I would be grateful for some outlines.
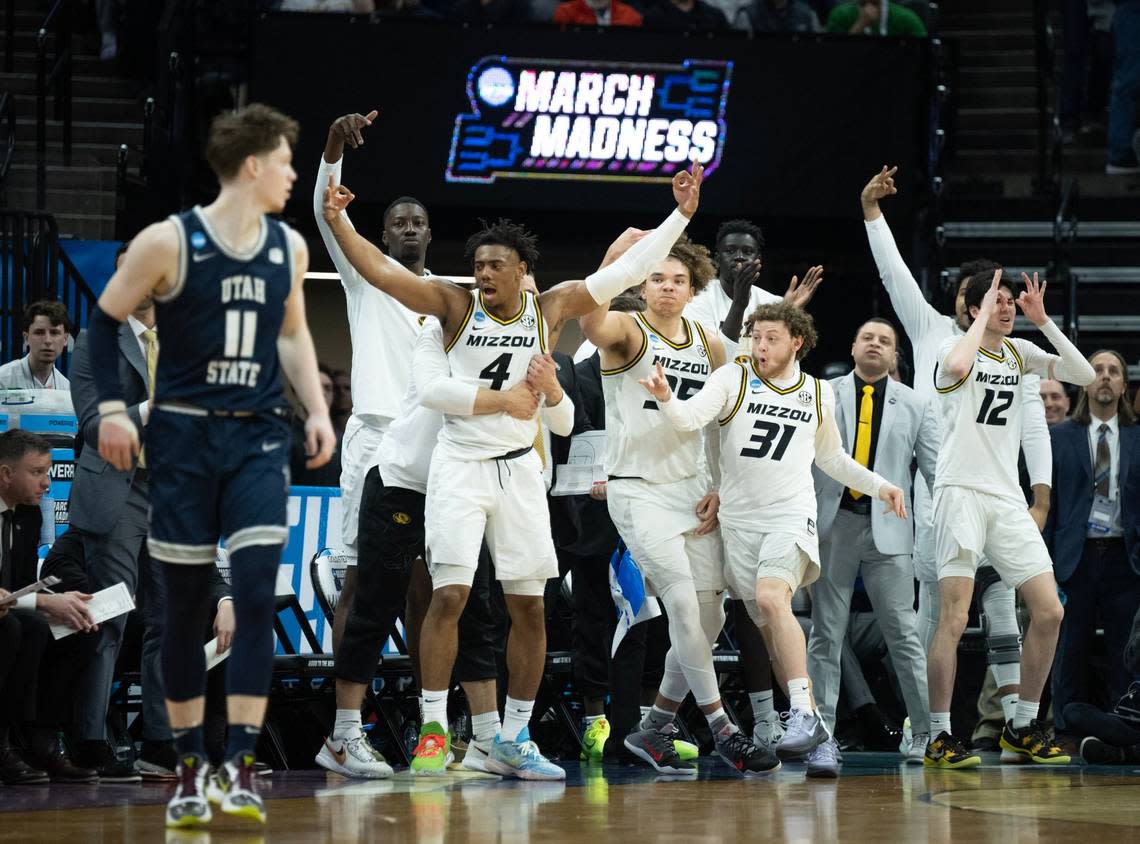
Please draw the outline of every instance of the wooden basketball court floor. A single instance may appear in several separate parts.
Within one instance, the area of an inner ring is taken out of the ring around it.
[[[278,842],[416,842],[420,844],[510,844],[527,841],[632,844],[645,841],[706,842],[1007,842],[1014,844],[1073,842],[1089,844],[1140,839],[1140,768],[1068,766],[1059,768],[1001,766],[992,754],[980,770],[954,772],[901,765],[896,754],[846,754],[840,780],[805,780],[803,765],[789,764],[771,777],[741,779],[717,759],[701,759],[699,780],[663,781],[645,767],[568,765],[567,783],[529,783],[470,773],[450,773],[439,779],[415,778],[405,771],[388,781],[354,782],[322,771],[289,771],[261,778],[269,819],[266,827],[217,814],[208,829],[189,831],[165,831],[162,810],[170,788],[159,785],[0,787],[0,841],[67,842],[165,841],[186,844]]]

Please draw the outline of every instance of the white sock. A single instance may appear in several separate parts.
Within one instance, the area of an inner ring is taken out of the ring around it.
[[[472,715],[471,720],[474,741],[483,744],[488,744],[494,741],[501,728],[498,710],[492,710],[488,712]]]
[[[447,703],[448,693],[447,689],[436,691],[424,689],[421,695],[422,724],[434,722],[439,723],[445,735],[448,727],[447,714]]]
[[[951,729],[950,716],[950,712],[930,712],[930,734],[932,739],[936,739],[940,733],[945,732],[952,735]]]
[[[528,727],[533,711],[534,701],[517,700],[507,695],[503,722],[501,733],[503,741],[517,741],[521,732]]]
[[[713,737],[718,736],[725,727],[731,726],[731,722],[722,707],[720,707],[712,713],[705,714]]]
[[[790,708],[794,710],[810,711],[812,709],[809,691],[809,681],[807,677],[797,678],[788,680],[788,688]]]
[[[360,709],[337,709],[331,738],[337,741],[355,738],[363,733]]]
[[[1037,719],[1039,708],[1039,702],[1019,699],[1016,704],[1015,710],[1012,720],[1012,726],[1016,729],[1028,726],[1030,722]]]
[[[648,716],[652,708],[651,706],[639,706],[641,720],[638,724],[643,723]],[[643,729],[643,728],[639,726],[639,729]]]
[[[770,689],[766,691],[748,693],[751,704],[755,722],[758,723],[768,718],[773,712],[773,691]]]
[[[1016,692],[1001,696],[1001,705],[1003,713],[1003,720],[1008,723],[1014,719],[1016,708],[1019,701],[1019,694]]]

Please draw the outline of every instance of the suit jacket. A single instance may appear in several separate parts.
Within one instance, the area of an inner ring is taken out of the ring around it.
[[[576,504],[573,500],[574,496],[548,496],[553,536],[556,548],[565,549],[573,545],[579,537],[580,526]],[[572,359],[564,353],[556,351],[551,353],[556,363],[558,380],[566,395],[574,403],[575,420],[571,435],[590,429],[589,421],[579,400],[577,374]],[[558,436],[551,433],[549,458],[553,470],[552,485],[557,482],[557,467],[566,463],[569,454],[571,437]]]
[[[98,395],[90,361],[87,333],[82,332],[76,342],[71,364],[71,393],[78,420],[76,472],[70,495],[70,524],[93,534],[106,534],[121,516],[134,475],[135,468],[124,471],[117,470],[98,454]],[[118,371],[129,413],[139,430],[144,431],[138,406],[148,399],[145,357],[129,324],[124,322],[119,328]]]
[[[12,531],[11,563],[12,567],[12,590],[21,588],[37,580],[38,552],[39,539],[43,521],[42,513],[38,506],[18,505],[14,508]]]
[[[912,554],[914,542],[911,463],[916,456],[923,475],[933,484],[938,446],[938,422],[934,402],[924,402],[909,386],[887,379],[882,416],[874,460],[874,471],[904,491],[908,515],[905,521],[884,512],[879,502],[872,503],[871,514],[873,538],[880,553],[891,555]],[[845,451],[852,454],[856,432],[854,372],[830,381],[836,395],[836,420]],[[838,482],[813,467],[817,497],[819,536],[826,541],[845,489]]]
[[[1050,427],[1053,457],[1053,471],[1051,505],[1043,534],[1052,556],[1057,580],[1062,583],[1072,576],[1080,561],[1088,531],[1087,526],[1094,496],[1092,458],[1089,443],[1087,426],[1069,420]],[[1121,517],[1126,548],[1132,568],[1140,574],[1140,425],[1123,426],[1119,427],[1119,470],[1118,487],[1121,498]]]

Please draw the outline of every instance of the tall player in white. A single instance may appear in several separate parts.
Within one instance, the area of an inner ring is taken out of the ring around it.
[[[504,723],[486,766],[492,771],[536,779],[561,779],[565,772],[544,759],[529,738],[528,726],[545,659],[543,587],[557,572],[540,463],[532,448],[538,428],[534,420],[521,422],[499,413],[476,420],[448,416],[432,461],[426,506],[427,544],[434,591],[421,638],[424,726],[412,769],[426,774],[441,771],[447,743],[447,691],[455,658],[457,622],[468,595],[484,531],[503,586],[512,623],[507,656],[510,679]],[[518,226],[498,223],[468,241],[478,289],[471,294],[441,280],[418,278],[390,261],[349,226],[341,213],[354,197],[349,190],[330,181],[322,211],[341,248],[365,279],[412,310],[439,318],[453,376],[503,390],[524,379],[546,386],[545,420],[552,433],[569,434],[573,420],[572,407],[556,381],[552,359],[543,354],[566,320],[588,313],[645,275],[647,266],[660,258],[684,228],[698,203],[702,167],[695,163],[693,171],[676,174],[672,188],[679,206],[660,228],[630,245],[640,234],[630,229],[610,249],[620,257],[582,281],[565,282],[538,296],[523,292],[523,278],[537,253],[531,237]]]
[[[333,647],[337,651],[356,592],[357,534],[361,494],[369,463],[391,421],[399,415],[411,368],[412,349],[420,330],[420,316],[369,285],[343,253],[323,216],[322,207],[329,177],[340,183],[345,145],[355,150],[364,144],[363,132],[379,114],[374,110],[366,115],[355,113],[340,116],[330,126],[312,199],[319,232],[338,273],[345,293],[351,345],[353,351],[351,373],[353,412],[347,423],[341,445],[342,549],[348,556],[348,568],[333,624]],[[416,201],[405,197],[395,202],[385,211],[381,239],[390,256],[418,275],[422,275],[431,232],[426,209]]]
[[[975,275],[965,288],[965,307],[972,324],[962,337],[946,339],[940,350],[934,378],[940,400],[944,440],[937,465],[934,489],[934,534],[940,593],[939,623],[927,660],[932,739],[926,751],[925,765],[956,768],[976,767],[981,760],[952,735],[949,712],[956,669],[956,649],[967,619],[979,557],[985,555],[1006,584],[1019,590],[1031,617],[1022,650],[1020,697],[1000,739],[1003,761],[1065,764],[1070,758],[1052,744],[1037,720],[1040,695],[1052,663],[1063,612],[1059,599],[1051,561],[1038,526],[1026,510],[1018,479],[1017,461],[1026,373],[1083,386],[1096,377],[1090,365],[1049,318],[1044,308],[1044,283],[1022,274],[1025,289],[1015,301],[1027,318],[1039,328],[1061,355],[1049,354],[1026,339],[1009,339],[1016,313],[1013,286],[998,269],[990,280]]]
[[[760,306],[749,316],[744,328],[751,341],[751,358],[716,370],[696,396],[676,399],[660,365],[639,383],[654,396],[667,422],[680,431],[694,431],[716,420],[720,431],[721,502],[718,516],[725,545],[725,572],[732,592],[741,597],[763,635],[778,678],[785,684],[792,708],[786,732],[775,748],[778,756],[789,759],[812,753],[830,738],[810,694],[805,636],[790,607],[793,592],[817,579],[820,569],[812,463],[844,485],[884,500],[895,515],[906,517],[902,491],[858,463],[845,453],[834,416],[835,398],[830,384],[799,371],[796,363],[815,345],[816,335],[811,317],[797,307],[781,303]]]

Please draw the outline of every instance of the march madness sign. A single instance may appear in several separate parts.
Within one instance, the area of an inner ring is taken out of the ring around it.
[[[686,60],[675,64],[611,62],[485,56],[472,67],[466,80],[470,112],[456,116],[446,176],[449,182],[490,184],[501,178],[516,178],[634,182],[665,182],[695,159],[705,166],[706,177],[716,170],[726,141],[725,115],[732,73],[731,61]]]

